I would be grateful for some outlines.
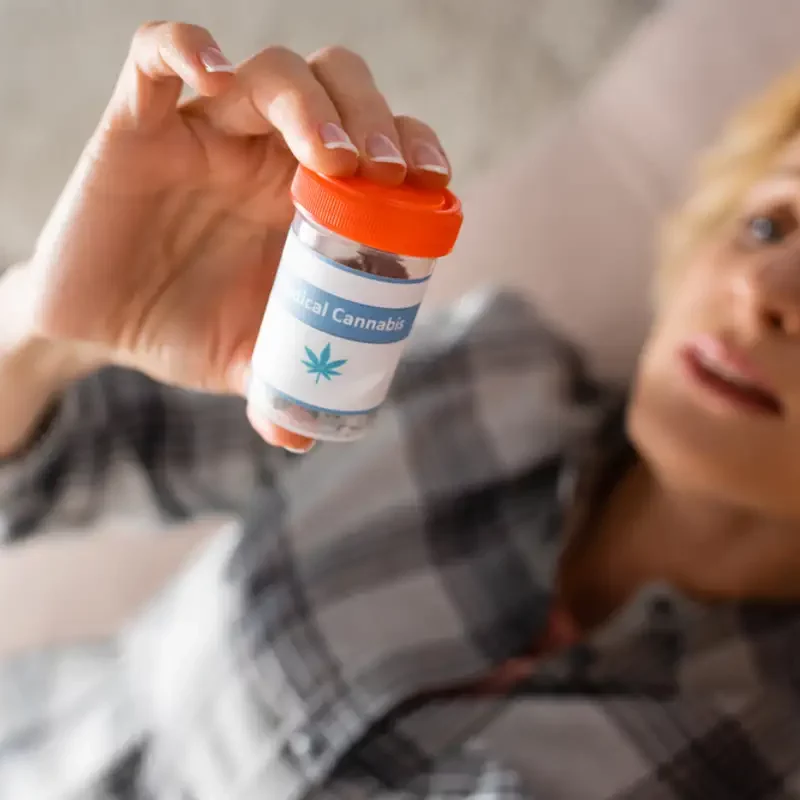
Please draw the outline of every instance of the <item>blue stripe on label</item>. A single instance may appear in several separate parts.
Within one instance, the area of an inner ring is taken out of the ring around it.
[[[321,289],[300,278],[285,273],[279,276],[278,285],[283,306],[295,318],[317,330],[346,340],[372,344],[389,344],[405,340],[409,335],[421,304],[403,308],[385,308],[359,303],[342,298]]]

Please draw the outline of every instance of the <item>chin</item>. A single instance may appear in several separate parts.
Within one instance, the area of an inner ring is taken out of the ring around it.
[[[800,442],[791,463],[786,463],[786,452],[795,450],[786,446],[786,435],[779,428],[767,434],[734,418],[721,420],[674,395],[667,385],[656,386],[640,381],[633,391],[626,419],[628,436],[640,456],[660,483],[672,490],[730,508],[757,514],[800,517],[800,485],[792,477],[800,478]]]

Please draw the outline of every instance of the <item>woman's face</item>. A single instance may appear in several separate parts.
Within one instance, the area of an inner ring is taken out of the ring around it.
[[[768,515],[800,517],[800,141],[795,141],[785,152],[774,169],[749,191],[737,218],[697,252],[665,298],[642,356],[629,411],[629,432],[639,451],[660,479],[674,487],[728,505]]]

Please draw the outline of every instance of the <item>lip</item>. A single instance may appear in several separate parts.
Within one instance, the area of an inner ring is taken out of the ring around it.
[[[680,351],[680,359],[688,380],[717,405],[746,414],[768,416],[783,416],[784,410],[783,404],[777,392],[753,362],[742,353],[716,337],[702,336],[688,342]]]

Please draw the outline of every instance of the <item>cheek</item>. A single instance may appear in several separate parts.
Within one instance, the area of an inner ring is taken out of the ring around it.
[[[720,267],[720,261],[698,257],[658,295],[654,322],[643,355],[643,364],[665,357],[673,358],[675,350],[695,336],[707,334],[718,334],[729,326],[733,296],[731,290],[734,270]]]
[[[668,420],[675,424],[675,416],[691,415],[692,402],[686,391],[681,350],[695,337],[718,333],[724,329],[730,303],[717,278],[715,267],[719,262],[709,258],[708,251],[689,263],[681,275],[660,298],[653,325],[640,355],[632,396],[642,414]]]
[[[656,315],[658,320],[667,320],[676,316],[680,317],[708,306],[715,304],[715,298],[724,293],[725,273],[731,271],[719,268],[722,253],[712,253],[707,250],[699,254],[677,273],[664,283],[657,298]]]

